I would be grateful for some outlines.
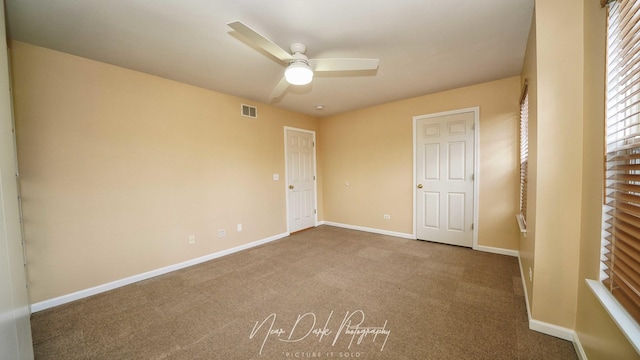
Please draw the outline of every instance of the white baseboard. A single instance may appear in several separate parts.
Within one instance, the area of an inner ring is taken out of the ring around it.
[[[573,342],[574,348],[579,359],[580,360],[588,360],[587,356],[581,343],[578,335],[574,332]]]
[[[518,256],[518,260],[520,271],[523,289],[524,291],[524,296],[525,300],[528,319],[531,320],[531,315],[530,306],[528,298],[528,293],[526,284],[525,279],[525,273],[524,273],[522,264],[520,256]]]
[[[531,312],[525,280],[522,264],[520,257],[518,256],[519,265],[524,292],[529,325],[529,329],[545,334],[569,341],[573,342],[575,347],[574,339],[578,337],[574,330],[534,319],[531,316]]]
[[[317,225],[326,225],[361,231],[386,235],[415,240],[416,238],[413,234],[397,232],[390,231],[372,228],[339,223],[327,221],[320,221]],[[520,256],[517,250],[506,249],[479,245],[474,248],[474,250],[498,254],[516,257]]]
[[[132,276],[65,295],[31,304],[31,312],[37,312],[104,292],[128,285],[134,283],[198,264],[247,249],[270,242],[289,236],[289,233],[282,233],[270,237],[238,246],[175,264]]]
[[[573,341],[573,340],[576,335],[574,330],[556,325],[533,319],[529,318],[529,329],[569,341]]]
[[[379,234],[397,237],[416,240],[413,234],[404,233],[378,229],[359,226],[345,224],[327,221],[322,221],[317,224],[322,225],[327,225],[332,226],[354,230],[362,231]]]
[[[519,257],[519,251],[515,250],[500,248],[485,246],[479,245],[474,248],[474,250],[504,255],[515,257]]]

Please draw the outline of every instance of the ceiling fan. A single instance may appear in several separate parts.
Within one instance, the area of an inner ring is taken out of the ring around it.
[[[305,55],[306,49],[306,45],[299,43],[290,44],[290,52],[283,49],[267,38],[238,20],[227,24],[227,25],[257,46],[281,61],[287,65],[284,76],[281,81],[277,84],[270,96],[272,100],[279,97],[287,89],[289,85],[305,85],[311,82],[314,71],[319,72],[354,71],[377,70],[380,59],[345,58],[332,58],[310,59]]]

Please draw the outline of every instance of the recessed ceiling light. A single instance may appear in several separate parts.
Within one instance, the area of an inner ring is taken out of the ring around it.
[[[315,108],[317,110],[322,110],[324,109],[324,105],[316,105]]]

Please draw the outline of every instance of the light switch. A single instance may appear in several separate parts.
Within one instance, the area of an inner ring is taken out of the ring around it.
[[[273,174],[273,180],[275,181],[279,181],[279,174]]]

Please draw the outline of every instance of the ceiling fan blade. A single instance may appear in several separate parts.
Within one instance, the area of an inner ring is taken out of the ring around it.
[[[284,76],[283,76],[279,83],[276,86],[272,92],[269,99],[273,100],[279,97],[285,92],[289,85],[289,84]]]
[[[309,63],[314,70],[319,72],[326,71],[348,71],[371,70],[377,70],[379,63],[379,59],[343,58],[323,58],[319,59],[310,59]]]
[[[293,59],[291,54],[277,45],[267,38],[243,23],[239,21],[235,21],[227,24],[227,25],[265,51],[277,58],[286,63]]]

